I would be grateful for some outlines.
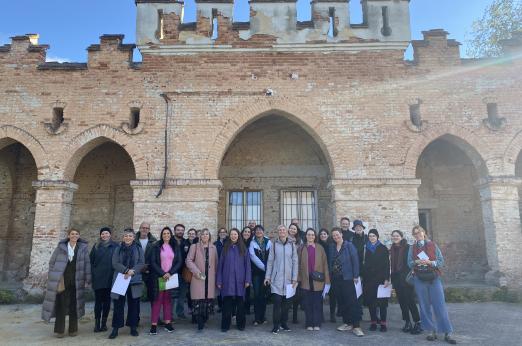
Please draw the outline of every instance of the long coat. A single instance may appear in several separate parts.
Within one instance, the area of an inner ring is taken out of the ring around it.
[[[51,318],[55,317],[55,303],[59,282],[63,275],[68,262],[68,238],[60,241],[57,247],[54,251],[49,262],[49,268],[47,286],[44,300],[42,308],[42,319],[49,322]],[[91,280],[91,267],[89,257],[88,242],[80,238],[77,242],[78,249],[76,261],[75,282],[77,307],[77,314],[80,319],[85,313],[85,301],[84,296],[86,284],[90,284]]]
[[[387,298],[381,298],[377,299],[378,286],[382,284],[387,280],[390,281],[390,267],[389,252],[386,246],[379,244],[373,254],[370,250],[365,250],[362,276],[363,280],[363,292],[365,305],[371,305],[377,303],[380,305],[387,305]]]
[[[325,278],[325,282],[314,281],[312,282],[314,291],[323,291],[325,284],[330,284],[330,277],[329,273],[327,257],[324,248],[320,244],[316,243],[315,250],[315,264],[314,271],[324,273]],[[300,252],[299,261],[299,266],[298,277],[299,287],[306,290],[310,290],[309,273],[308,262],[308,251],[306,245],[301,248]]]
[[[150,301],[155,301],[158,295],[159,291],[159,287],[158,278],[162,277],[167,273],[163,271],[161,264],[161,259],[160,255],[163,242],[157,241],[151,250],[150,259],[150,279],[148,285],[151,285],[148,289],[148,293]],[[175,241],[173,241],[174,247],[173,249],[174,255],[169,273],[171,276],[178,273],[180,267],[182,263],[182,252],[179,247]],[[178,281],[181,279],[178,275]]]
[[[217,274],[217,285],[221,287],[220,295],[224,297],[229,296],[239,296],[244,297],[246,289],[244,284],[252,285],[252,275],[250,257],[247,249],[245,249],[245,253],[241,256],[238,245],[231,245],[226,253],[222,252],[219,262]]]
[[[286,295],[286,285],[290,284],[294,281],[297,281],[298,275],[298,260],[297,247],[294,242],[293,242],[288,239],[284,245],[278,237],[273,243],[268,257],[267,268],[265,275],[265,279],[270,279],[271,283],[271,292],[282,296]]]
[[[99,244],[95,244],[92,248],[90,254],[90,260],[92,276],[92,289],[94,290],[111,288],[113,276],[112,258],[114,251],[119,245],[111,239],[106,246],[100,246]]]
[[[129,269],[133,269],[135,273],[132,277],[130,281],[129,289],[131,289],[132,295],[134,299],[141,297],[143,288],[142,275],[141,271],[142,271],[144,264],[144,253],[141,247],[134,243],[130,245],[132,248],[135,263],[133,267],[128,268],[123,264],[125,261],[125,256],[123,251],[121,251],[124,246],[127,246],[123,242],[119,247],[115,249],[112,259],[112,265],[114,270],[113,279],[113,285],[119,272],[120,273],[125,274]],[[118,299],[120,296],[114,293],[111,293],[111,299]]]
[[[186,264],[188,268],[193,274],[193,275],[190,285],[190,292],[192,300],[205,299],[214,299],[216,294],[216,277],[218,261],[217,248],[212,244],[208,245],[209,252],[208,275],[208,296],[205,298],[205,281],[198,278],[198,273],[205,273],[205,253],[203,245],[199,242],[191,245],[186,260]]]

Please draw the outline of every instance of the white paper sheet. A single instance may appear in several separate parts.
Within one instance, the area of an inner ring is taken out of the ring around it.
[[[362,294],[363,293],[361,280],[359,279],[356,284],[355,282],[354,282],[357,298],[358,299]]]
[[[179,281],[178,274],[173,274],[166,282],[165,286],[166,290],[174,289],[179,287]]]
[[[429,260],[429,256],[423,251],[422,251],[417,255],[419,259],[424,260]]]
[[[295,289],[292,284],[287,284],[286,287],[286,297],[287,299],[291,298],[295,295],[296,291],[296,287]]]
[[[130,276],[126,279],[124,278],[124,274],[120,273],[118,273],[115,281],[111,290],[112,293],[115,293],[119,295],[125,296],[129,285],[130,284],[131,276]]]
[[[327,295],[330,290],[331,286],[330,284],[325,284],[322,295],[323,299],[324,297],[325,299],[326,293]]]
[[[378,287],[377,298],[389,298],[391,297],[392,289],[392,285],[388,285],[388,287],[384,287],[384,285],[379,285]]]

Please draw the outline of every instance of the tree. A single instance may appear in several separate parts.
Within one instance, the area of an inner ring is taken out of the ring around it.
[[[467,51],[468,55],[474,57],[494,57],[502,54],[502,48],[500,44],[501,40],[511,38],[511,34],[516,31],[522,31],[522,0],[494,0],[486,9],[482,19],[474,21],[471,36],[471,40],[469,40],[469,47]]]

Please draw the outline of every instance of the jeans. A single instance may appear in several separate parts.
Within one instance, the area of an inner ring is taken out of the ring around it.
[[[284,296],[279,295],[274,293],[272,294],[273,306],[273,324],[274,328],[278,328],[281,326],[287,326],[288,318],[288,314],[290,307],[292,299],[288,299]]]
[[[302,289],[303,298],[303,302],[305,310],[305,327],[320,327],[322,322],[323,308],[322,291],[316,291],[306,290]]]
[[[354,281],[350,279],[351,280],[345,280],[341,277],[334,277],[332,281],[332,285],[336,294],[336,299],[343,318],[343,323],[348,324],[352,324],[354,328],[358,328],[360,325],[362,308],[359,301],[356,296]]]
[[[453,332],[453,328],[448,315],[445,302],[445,297],[441,279],[438,277],[432,282],[426,282],[414,277],[414,286],[419,301],[420,309],[421,325],[423,329],[430,332],[449,333]],[[436,326],[433,320],[433,316],[435,316]]]

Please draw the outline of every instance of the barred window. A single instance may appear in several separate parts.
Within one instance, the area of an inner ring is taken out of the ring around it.
[[[299,220],[301,229],[305,230],[310,227],[318,230],[318,223],[317,200],[315,191],[307,190],[285,190],[281,192],[281,221],[283,225],[288,226],[293,218],[297,218]]]
[[[240,230],[251,220],[255,220],[257,225],[263,223],[262,210],[262,191],[229,191],[228,196],[227,224],[229,229],[234,227]]]

